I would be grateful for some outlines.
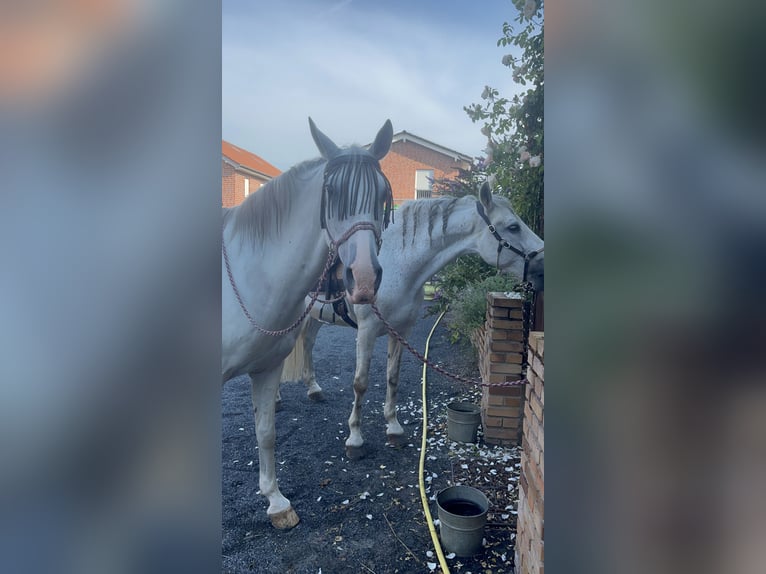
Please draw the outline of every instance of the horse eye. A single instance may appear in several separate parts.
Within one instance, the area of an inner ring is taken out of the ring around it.
[[[510,225],[507,228],[509,232],[516,233],[520,231],[520,226],[518,223],[514,223]]]

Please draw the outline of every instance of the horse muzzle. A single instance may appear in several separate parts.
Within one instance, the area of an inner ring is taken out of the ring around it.
[[[382,279],[382,269],[376,259],[372,265],[371,269],[363,269],[354,264],[346,268],[345,277],[346,292],[350,303],[355,304],[369,304],[375,301],[376,295]]]
[[[527,275],[527,280],[531,283],[532,287],[535,291],[544,291],[544,253],[540,253],[532,258],[528,264]]]
[[[339,256],[345,267],[344,279],[346,292],[350,303],[355,304],[368,304],[373,303],[382,279],[382,269],[377,258],[377,249],[374,236],[370,234],[361,234],[356,234],[345,244],[340,247]]]

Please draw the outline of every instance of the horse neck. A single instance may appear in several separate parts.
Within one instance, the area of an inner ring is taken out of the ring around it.
[[[225,213],[224,238],[227,244],[239,249],[242,261],[284,261],[292,259],[296,261],[295,267],[304,265],[302,273],[287,288],[294,286],[296,290],[304,292],[313,285],[324,266],[328,250],[320,222],[322,170],[318,169],[315,175],[302,180],[291,175],[290,185],[277,185],[268,192],[284,194],[285,204],[290,206],[288,216],[282,218],[278,232],[268,233],[262,239],[254,239],[240,229],[238,236],[233,231],[235,219],[239,212],[254,208],[255,198],[251,196],[243,203]],[[278,266],[268,264],[261,267],[260,272],[267,276],[284,273]],[[265,188],[255,193],[266,192]],[[278,177],[287,177],[286,173]]]
[[[476,240],[475,200],[469,196],[457,200],[449,217],[446,227],[442,225],[443,212],[437,213],[430,234],[428,222],[423,216],[427,214],[432,215],[433,210],[443,210],[447,201],[437,200],[423,200],[429,202],[430,210],[419,210],[414,220],[411,213],[402,212],[397,215],[396,224],[391,226],[384,235],[383,250],[391,249],[391,256],[396,259],[398,267],[405,266],[415,275],[417,285],[422,285],[436,273],[461,255],[478,251]]]

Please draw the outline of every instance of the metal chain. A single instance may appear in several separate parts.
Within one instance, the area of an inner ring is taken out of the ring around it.
[[[371,307],[378,318],[385,326],[389,333],[393,337],[412,354],[419,360],[430,367],[437,372],[447,377],[462,383],[483,387],[509,387],[528,384],[527,378],[497,383],[487,383],[452,373],[434,363],[426,358],[418,351],[400,334],[395,329],[383,316],[375,303],[370,303]]]
[[[326,299],[317,298],[316,302],[324,305],[325,304],[329,304],[337,302],[345,298],[346,294],[345,290],[342,292],[336,297],[330,299],[324,300]],[[311,292],[312,295],[315,292]]]
[[[328,304],[333,304],[345,298],[346,297],[346,293],[345,289],[340,290],[337,296],[326,299],[317,296],[316,303],[319,303],[323,305]],[[321,280],[324,279],[324,274],[320,279],[320,281],[314,286],[317,288],[316,291],[309,291],[309,296],[322,292],[319,288],[321,285]],[[332,295],[329,292],[329,287],[330,281],[328,281],[328,295]],[[340,283],[341,286],[345,285],[341,278]],[[333,265],[331,265],[331,269],[335,266],[335,261],[333,261]]]
[[[266,329],[257,324],[246,308],[233,276],[228,255],[223,237],[222,238],[222,251],[230,283],[241,309],[253,328],[269,336],[281,336],[289,333],[299,326],[308,315],[319,297],[319,292],[312,293],[309,303],[299,318],[286,328],[278,330],[272,330]],[[326,263],[318,282],[320,283],[325,279],[333,264],[338,247],[357,231],[364,229],[372,230],[376,238],[376,242],[380,242],[377,226],[370,222],[359,222],[352,226],[337,240],[331,242]],[[336,301],[343,297],[345,293],[337,298]]]
[[[536,296],[529,283],[525,283],[522,287],[526,294],[531,294],[530,301],[525,300],[522,306],[523,343],[522,370],[525,371],[528,366],[528,355],[527,351],[529,348],[529,335],[534,327],[535,314],[536,308]]]
[[[279,336],[287,334],[299,326],[310,312],[315,302],[318,297],[318,293],[314,293],[309,303],[304,311],[299,318],[286,328],[278,330],[271,330],[261,327],[253,318],[248,311],[244,303],[234,280],[225,244],[222,244],[223,248],[222,250],[230,282],[237,300],[243,313],[253,328],[264,334],[271,336]],[[329,270],[335,257],[334,246],[331,246],[325,266],[319,281],[321,281]]]

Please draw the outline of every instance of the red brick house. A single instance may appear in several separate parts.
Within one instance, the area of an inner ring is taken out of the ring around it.
[[[390,181],[392,186],[395,206],[405,201],[418,198],[431,196],[431,182],[435,179],[451,178],[457,175],[459,169],[468,169],[474,161],[472,157],[450,149],[405,131],[401,131],[393,135],[391,149],[381,162],[381,168]]]
[[[281,174],[281,171],[258,156],[222,139],[222,207],[232,207],[241,203],[250,193],[254,193],[266,182]]]

